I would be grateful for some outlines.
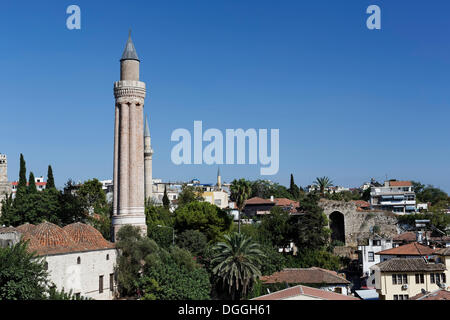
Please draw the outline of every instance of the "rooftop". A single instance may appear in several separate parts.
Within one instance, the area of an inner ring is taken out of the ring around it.
[[[433,254],[435,250],[427,246],[421,244],[417,242],[414,242],[407,244],[397,247],[390,249],[384,250],[377,253],[375,254],[384,255],[400,255],[415,256],[413,255],[420,256],[425,256]]]
[[[422,293],[416,295],[410,298],[410,300],[450,300],[450,291],[448,291],[443,289],[439,289],[437,290],[432,292]]]
[[[314,284],[350,284],[350,282],[343,277],[337,274],[337,272],[315,267],[310,268],[291,268],[284,269],[269,276],[263,276],[259,279],[264,282],[267,283],[291,283]]]
[[[411,181],[389,181],[389,186],[394,187],[392,186],[399,187],[408,186],[412,186],[412,185]]]
[[[288,299],[291,300],[295,300],[295,297],[301,296],[308,297],[319,300],[361,300],[355,297],[344,295],[329,291],[319,289],[301,285],[298,285],[293,287],[278,291],[268,294],[252,299],[253,300],[284,300]]]
[[[415,272],[422,271],[427,272],[438,271],[442,271],[446,270],[445,266],[440,263],[428,263],[422,258],[393,258],[377,264],[375,266],[379,268],[383,272]]]

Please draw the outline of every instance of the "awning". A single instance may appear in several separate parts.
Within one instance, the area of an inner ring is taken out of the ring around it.
[[[396,200],[403,200],[404,198],[404,196],[402,195],[398,195],[400,196],[395,196],[393,197],[395,201]]]
[[[416,207],[414,206],[406,206],[406,210],[413,211],[417,210],[416,209]]]
[[[376,291],[375,289],[370,289],[368,290],[355,290],[355,292],[361,299],[366,300],[379,300],[379,295]]]
[[[392,199],[394,197],[390,196],[382,196],[380,197],[384,200]]]

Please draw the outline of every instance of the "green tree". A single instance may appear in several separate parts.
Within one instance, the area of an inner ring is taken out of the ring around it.
[[[80,198],[85,214],[93,213],[106,207],[107,204],[106,199],[106,195],[102,187],[102,183],[97,179],[95,178],[84,182],[80,187],[77,192],[77,196]]]
[[[28,185],[27,190],[28,193],[31,194],[36,193],[38,192],[36,186],[35,182],[35,178],[33,172],[30,172]]]
[[[207,238],[204,234],[197,230],[186,230],[180,234],[177,238],[177,245],[181,248],[188,250],[190,252],[195,256],[202,256],[208,244]]]
[[[314,183],[317,187],[319,187],[321,197],[322,196],[324,196],[325,192],[326,189],[332,186],[333,186],[333,184],[332,180],[325,176],[323,177],[317,177]]]
[[[26,171],[26,163],[24,159],[23,154],[20,154],[20,160],[19,179],[17,188],[16,199],[19,198],[26,193],[27,186]]]
[[[317,195],[311,192],[300,204],[299,210],[304,214],[297,216],[291,216],[291,224],[293,227],[293,241],[300,250],[307,248],[313,250],[320,249],[327,245],[329,241],[330,233],[328,226],[328,220],[322,209],[318,204],[319,199]]]
[[[179,195],[178,198],[178,207],[180,207],[188,204],[195,201],[204,201],[204,199],[202,196],[202,188],[198,187],[183,185],[182,190]]]
[[[208,241],[216,241],[218,237],[229,230],[232,222],[231,219],[225,211],[216,206],[206,202],[192,202],[187,205],[177,209],[175,212],[175,228],[178,233],[188,230],[197,230],[203,233],[207,237]]]
[[[49,165],[48,168],[47,178],[47,182],[46,189],[56,188],[54,180],[53,171],[51,165]]]
[[[260,267],[265,254],[260,250],[260,245],[243,234],[234,233],[231,235],[224,235],[224,242],[220,242],[213,248],[214,254],[211,263],[213,267],[212,271],[222,284],[225,289],[226,287],[233,300],[239,299],[248,293],[252,286],[261,275]]]
[[[85,209],[86,203],[83,203],[82,199],[74,192],[71,191],[75,189],[74,183],[70,178],[66,183],[64,188],[64,192],[59,194],[60,210],[58,214],[59,219],[61,224],[64,225],[70,224],[76,222],[80,222],[85,223],[88,218],[85,213]],[[52,192],[58,191],[55,189],[49,189],[48,192]]]
[[[116,269],[118,282],[118,289],[122,296],[134,296],[137,292],[141,275],[147,256],[154,256],[158,249],[157,244],[153,241],[146,237],[142,237],[140,229],[130,225],[126,225],[121,228],[117,234],[116,248],[120,250],[120,254],[117,260],[117,265]]]
[[[293,232],[289,213],[279,207],[274,206],[271,210],[271,214],[267,215],[262,218],[259,230],[261,236],[265,238],[272,246],[281,247],[285,247],[289,245],[292,240]]]
[[[48,275],[44,260],[38,259],[34,253],[30,253],[27,248],[27,243],[22,241],[12,247],[0,248],[0,300],[41,300],[46,298],[45,294],[48,283]]]
[[[211,287],[208,275],[205,269],[196,264],[191,254],[186,250],[175,247],[171,247],[168,251],[164,249],[160,248],[156,254],[147,258],[144,268],[143,275],[140,282],[140,287],[142,290],[144,299],[159,300],[208,300]]]
[[[291,194],[294,199],[298,199],[299,197],[299,187],[295,184],[293,174],[291,174],[290,181],[290,188],[288,190],[290,194]]]
[[[164,192],[162,200],[164,208],[169,209],[170,207],[170,201],[167,194],[167,186],[165,186]]]
[[[241,222],[241,213],[245,205],[245,203],[252,191],[250,182],[244,179],[236,180],[236,179],[232,181],[230,188],[231,193],[230,197],[232,201],[236,202],[236,205],[239,211],[238,224],[238,231],[240,234]]]

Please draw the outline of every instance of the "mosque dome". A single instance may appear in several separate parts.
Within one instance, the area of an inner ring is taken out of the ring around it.
[[[64,227],[63,229],[71,238],[74,242],[86,248],[91,250],[95,250],[108,248],[112,248],[115,246],[103,238],[102,234],[95,228],[89,225],[78,222],[77,223],[73,223]]]

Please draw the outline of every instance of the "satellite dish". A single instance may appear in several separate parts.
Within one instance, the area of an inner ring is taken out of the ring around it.
[[[427,291],[426,290],[422,288],[421,290],[422,294],[425,294],[423,295],[427,294]]]

